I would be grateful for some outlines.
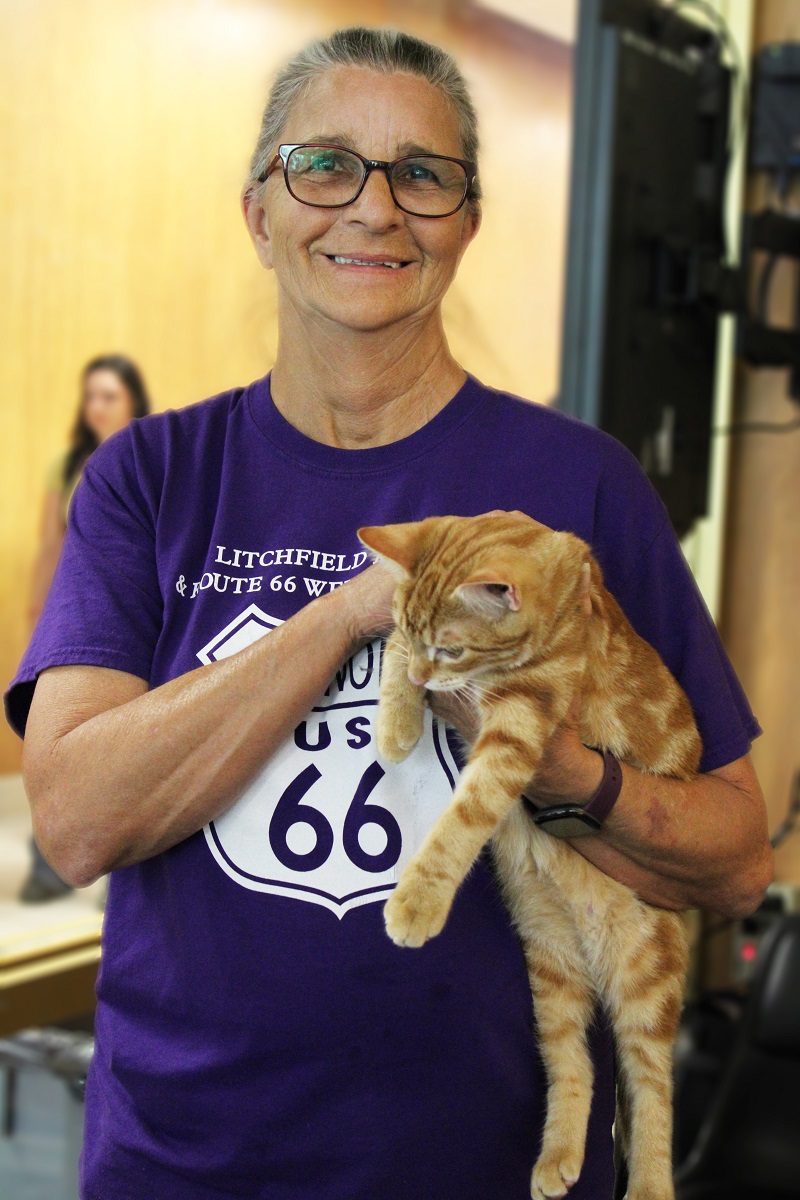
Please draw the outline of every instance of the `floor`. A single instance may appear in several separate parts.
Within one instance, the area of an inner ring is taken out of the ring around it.
[[[0,1067],[0,1196],[5,1200],[77,1200],[77,1158],[80,1147],[83,1111],[82,1102],[74,1097],[65,1083],[41,1070],[27,1068],[14,1072],[15,1078],[10,1083],[8,1070]],[[0,776],[0,944],[26,937],[35,938],[42,927],[96,917],[106,889],[102,881],[63,898],[38,905],[23,905],[16,899],[29,868],[30,816],[20,776]]]
[[[78,1200],[77,1165],[82,1136],[83,1104],[71,1095],[64,1083],[41,1071],[27,1069],[15,1072],[13,1116],[9,1129],[9,1107],[6,1099],[7,1071],[0,1069],[4,1095],[0,1107],[4,1129],[0,1134],[0,1194],[4,1200]]]
[[[64,898],[49,902],[44,905],[20,905],[17,896],[30,867],[29,846],[31,834],[30,814],[20,775],[0,775],[0,941],[6,929],[31,928],[44,919],[81,916],[89,911],[95,912],[104,895],[105,884],[101,881]]]

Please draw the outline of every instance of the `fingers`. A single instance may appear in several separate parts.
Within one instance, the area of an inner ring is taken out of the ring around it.
[[[387,635],[393,627],[392,605],[397,579],[382,563],[376,563],[360,573],[339,589],[349,611],[349,619],[354,639]]]
[[[481,515],[490,517],[509,516],[509,515],[523,518],[532,525],[539,528],[548,529],[551,528],[531,517],[530,515],[519,510],[492,510]]]

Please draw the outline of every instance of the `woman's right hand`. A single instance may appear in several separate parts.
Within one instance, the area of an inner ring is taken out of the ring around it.
[[[385,636],[393,629],[392,602],[398,581],[397,576],[379,561],[339,588],[340,601],[345,605],[345,617],[351,636],[352,644],[357,645],[378,636]]]

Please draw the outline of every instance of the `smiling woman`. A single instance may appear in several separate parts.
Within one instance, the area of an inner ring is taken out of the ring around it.
[[[450,798],[459,766],[444,719],[469,729],[469,716],[455,708],[426,713],[424,735],[402,765],[381,759],[373,735],[383,637],[390,628],[394,575],[364,560],[358,527],[516,509],[590,542],[619,603],[672,669],[691,699],[705,743],[704,773],[686,783],[647,779],[627,767],[613,815],[580,849],[603,869],[667,908],[700,903],[735,914],[757,903],[769,866],[762,802],[745,753],[758,729],[720,647],[658,501],[627,452],[597,431],[478,383],[453,357],[444,334],[440,305],[481,223],[475,114],[458,69],[446,53],[403,33],[355,28],[308,46],[280,74],[269,100],[241,204],[258,259],[277,278],[279,349],[272,374],[195,406],[138,421],[95,452],[76,494],[63,556],[41,623],[6,699],[9,718],[25,738],[24,766],[37,837],[52,864],[75,885],[111,869],[83,1168],[83,1200],[214,1200],[220,1196],[291,1200],[526,1200],[547,1085],[531,1041],[531,1005],[525,963],[486,861],[480,860],[459,891],[444,932],[418,953],[398,948],[385,935],[381,905]],[[572,1200],[609,1200],[612,1192],[613,1054],[600,1019],[592,1032],[596,1083],[584,1166]],[[558,730],[530,790],[555,802],[582,802],[597,785],[598,757],[568,724]]]
[[[448,93],[418,74],[339,63],[331,65],[295,97],[276,133],[280,147],[266,167],[262,167],[260,149],[254,157],[253,178],[242,197],[245,215],[260,261],[277,276],[281,337],[270,389],[274,404],[303,433],[345,448],[379,445],[408,435],[443,407],[465,381],[465,374],[449,353],[441,321],[441,301],[480,222],[475,163],[466,159],[458,109]],[[392,386],[382,384],[379,406],[367,392],[355,411],[349,400],[340,411],[340,385],[331,375],[327,394],[319,395],[318,356],[328,357],[328,339],[337,337],[336,376],[358,380],[364,346],[361,337],[369,332],[372,367],[383,380],[391,372]],[[329,127],[331,114],[336,114],[339,134],[323,138],[314,132]],[[345,176],[342,182],[308,183],[308,175]],[[425,190],[408,179],[426,175]],[[269,105],[262,128],[273,123]],[[409,145],[425,150],[409,158]],[[438,180],[431,197],[430,177]],[[434,177],[430,163],[440,165]]]

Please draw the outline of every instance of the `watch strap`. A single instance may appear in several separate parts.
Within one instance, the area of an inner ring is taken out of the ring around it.
[[[573,818],[584,826],[583,833],[588,833],[599,830],[611,811],[619,796],[622,785],[622,769],[616,757],[607,749],[602,751],[598,751],[603,757],[604,767],[603,776],[598,787],[585,804],[577,804],[567,803],[539,809],[523,796],[523,802],[537,824],[545,828],[552,822],[554,832],[558,824],[560,836],[571,836],[560,829],[568,818]]]
[[[609,815],[620,794],[622,783],[622,770],[620,764],[614,755],[606,748],[602,753],[604,764],[604,773],[599,786],[588,801],[582,806],[586,812],[596,819],[601,825]]]

